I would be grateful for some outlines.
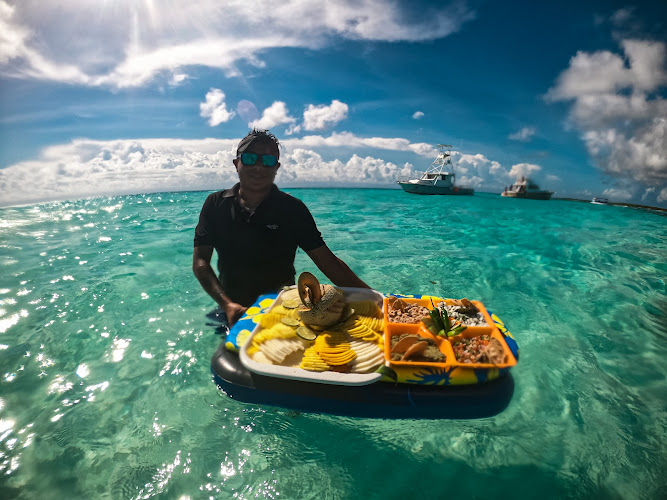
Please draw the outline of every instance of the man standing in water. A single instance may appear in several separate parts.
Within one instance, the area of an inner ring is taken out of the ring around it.
[[[267,131],[254,130],[240,141],[234,162],[240,181],[230,189],[210,194],[204,203],[194,237],[193,272],[206,292],[214,299],[226,314],[230,327],[234,324],[261,294],[274,291],[295,283],[294,260],[297,246],[302,248],[322,272],[336,285],[369,288],[345,263],[334,255],[324,242],[312,216],[303,202],[279,190],[273,182],[279,167],[279,143],[275,136]],[[210,265],[214,248],[218,255],[219,280]]]

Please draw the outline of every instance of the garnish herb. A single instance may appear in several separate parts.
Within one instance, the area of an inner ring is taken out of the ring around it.
[[[440,336],[452,337],[464,331],[467,327],[462,325],[454,326],[454,327],[445,307],[439,308],[435,306],[431,298],[431,302],[434,308],[429,313],[430,316],[435,328],[435,333]]]

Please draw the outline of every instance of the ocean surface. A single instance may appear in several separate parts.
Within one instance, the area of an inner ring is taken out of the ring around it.
[[[469,420],[391,420],[350,418],[297,412],[231,400],[212,383],[209,361],[223,338],[205,316],[214,305],[193,276],[191,268],[193,230],[207,192],[171,193],[100,198],[0,209],[0,499],[171,498],[397,499],[432,498],[534,499],[565,498],[655,499],[667,497],[667,217],[661,212],[566,201],[513,200],[483,193],[470,197],[422,197],[393,190],[286,189],[309,206],[329,247],[372,287],[384,293],[427,294],[481,300],[503,320],[520,346],[521,358],[512,372],[515,386],[510,406],[495,417]],[[324,277],[300,250],[295,268]]]

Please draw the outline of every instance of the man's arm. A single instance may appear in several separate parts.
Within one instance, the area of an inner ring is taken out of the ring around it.
[[[367,284],[362,281],[351,269],[330,250],[326,244],[312,250],[306,252],[319,269],[337,286],[364,288],[370,288]]]
[[[220,306],[225,311],[230,327],[246,312],[247,308],[230,300],[224,292],[217,277],[210,264],[213,251],[213,246],[195,246],[193,253],[193,272],[204,289]]]

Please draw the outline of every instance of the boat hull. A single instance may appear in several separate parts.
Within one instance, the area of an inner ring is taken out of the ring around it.
[[[414,194],[433,195],[473,195],[475,190],[471,188],[451,187],[446,187],[429,185],[406,182],[397,182],[405,192]]]
[[[551,192],[535,192],[519,193],[506,191],[500,194],[504,197],[517,198],[527,199],[544,200],[550,200],[553,193]]]

